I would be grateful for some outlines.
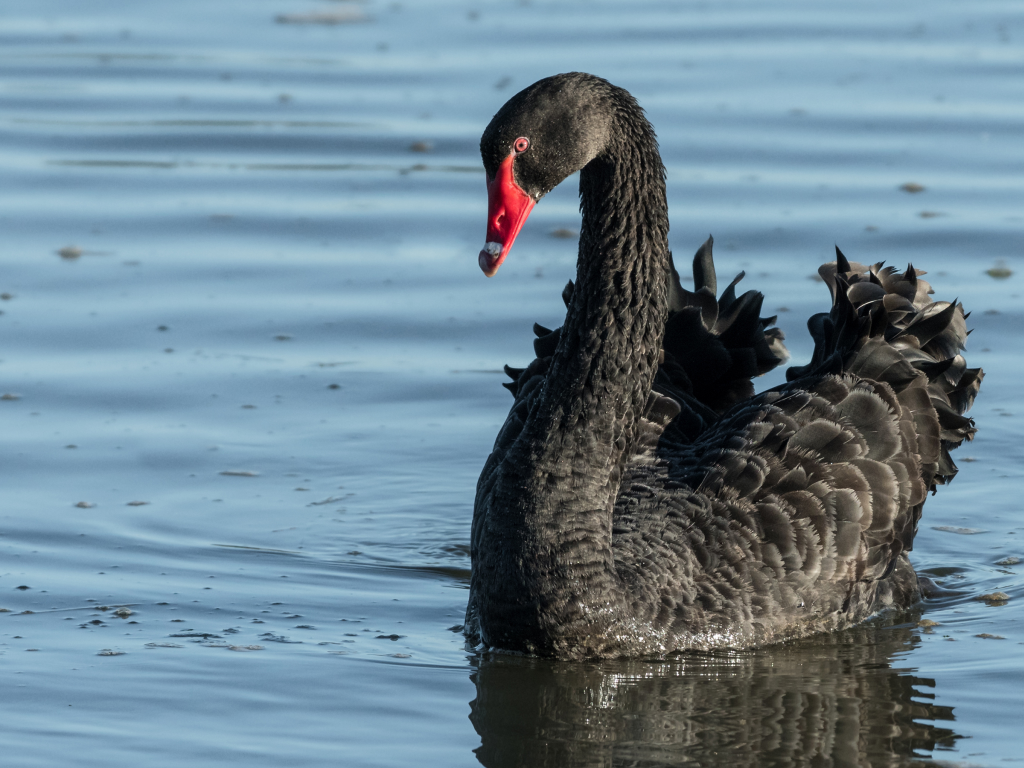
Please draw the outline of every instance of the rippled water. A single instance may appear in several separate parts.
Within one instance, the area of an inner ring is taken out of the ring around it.
[[[997,563],[1024,554],[1019,396],[1024,323],[1020,305],[1024,185],[1024,8],[1013,2],[563,2],[253,0],[147,3],[7,0],[0,12],[0,469],[0,744],[5,765],[593,766],[598,765],[903,765],[916,760],[987,766],[1019,760],[1019,721],[1024,702],[1024,566]],[[969,358],[989,372],[976,409],[979,439],[960,451],[961,476],[929,501],[912,560],[949,591],[915,609],[840,635],[756,651],[576,665],[472,654],[458,630],[466,601],[468,533],[475,479],[510,402],[497,371],[532,359],[530,324],[560,324],[562,284],[574,274],[575,240],[551,234],[579,227],[571,179],[539,205],[498,278],[485,281],[476,265],[486,208],[477,137],[505,98],[542,76],[572,69],[593,71],[634,92],[658,129],[669,173],[673,248],[687,255],[712,231],[722,275],[744,270],[779,314],[797,363],[811,350],[803,320],[828,304],[825,287],[809,278],[837,241],[852,259],[924,266],[941,298],[957,296],[973,311]],[[998,590],[1011,598],[1001,605],[975,599]]]

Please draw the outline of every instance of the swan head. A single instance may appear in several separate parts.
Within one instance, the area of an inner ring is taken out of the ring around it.
[[[479,265],[487,277],[493,276],[506,257],[515,239],[536,203],[563,180],[585,166],[602,152],[608,143],[614,111],[610,94],[616,88],[600,78],[582,73],[567,73],[540,80],[512,97],[491,120],[481,138],[481,154],[487,178],[488,210],[486,242],[479,255]]]

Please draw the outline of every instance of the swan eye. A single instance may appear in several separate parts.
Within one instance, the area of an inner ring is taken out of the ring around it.
[[[515,153],[520,153],[524,152],[529,148],[530,144],[529,139],[522,137],[515,140],[514,147]]]

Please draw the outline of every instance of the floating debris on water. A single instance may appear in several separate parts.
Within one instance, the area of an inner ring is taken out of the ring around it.
[[[579,232],[575,230],[567,228],[558,228],[551,231],[549,236],[559,239],[571,239],[579,237]]]
[[[986,639],[1005,639],[1004,636],[987,633],[982,633],[974,635],[976,637]]]
[[[224,470],[219,473],[220,475],[238,477],[255,477],[260,476],[258,472],[247,470]]]
[[[1006,266],[1004,262],[998,262],[996,266],[986,270],[986,274],[995,279],[1006,279],[1012,276],[1013,272],[1010,268]]]
[[[21,396],[19,394],[11,393],[5,393],[2,395],[0,395],[0,400],[7,401],[16,401],[21,399]]]
[[[409,150],[413,152],[424,153],[430,152],[433,148],[431,144],[425,141],[417,141],[410,145]]]
[[[307,506],[319,506],[344,501],[346,497],[341,497],[331,496],[320,501],[316,501],[308,503]]]
[[[941,217],[946,216],[946,214],[942,212],[932,211],[922,211],[917,215],[921,218],[927,219]]]
[[[96,503],[89,502],[85,501],[80,501],[72,505],[77,508],[88,509],[96,507]]]
[[[116,609],[112,614],[120,618],[124,619],[134,614],[134,612],[128,608],[122,607]]]
[[[341,10],[329,12],[319,12],[280,14],[275,19],[278,24],[306,24],[335,25],[368,21],[369,17],[357,8],[347,8]]]
[[[268,632],[260,635],[260,638],[266,641],[287,644],[302,644],[302,641],[295,641],[291,640],[286,636],[278,635],[272,632]]]
[[[72,260],[79,258],[84,252],[80,247],[74,245],[70,245],[60,248],[56,252],[62,259]]]
[[[921,193],[926,189],[923,185],[913,182],[907,182],[900,186],[899,189],[907,193],[914,194]]]
[[[1004,605],[1010,600],[1010,596],[1006,593],[1002,592],[993,592],[976,597],[975,599],[979,601],[983,601],[990,605]]]
[[[917,622],[917,626],[922,628],[929,629],[940,625],[940,623],[929,619],[923,619]]]
[[[1012,565],[1016,565],[1022,562],[1020,558],[1016,556],[1009,556],[1000,560],[995,563],[997,565],[1007,566]]]
[[[264,650],[264,646],[258,645],[228,645],[227,649],[231,651],[241,652],[256,651]]]
[[[95,655],[102,656],[116,656],[125,655],[126,652],[109,649],[103,649]]]
[[[932,526],[933,530],[953,533],[963,535],[974,535],[989,532],[986,530],[952,526]]]

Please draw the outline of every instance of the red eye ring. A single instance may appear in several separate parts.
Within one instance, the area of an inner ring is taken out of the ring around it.
[[[516,153],[520,153],[525,152],[529,148],[530,144],[529,139],[525,137],[518,137],[514,143],[514,149]]]

